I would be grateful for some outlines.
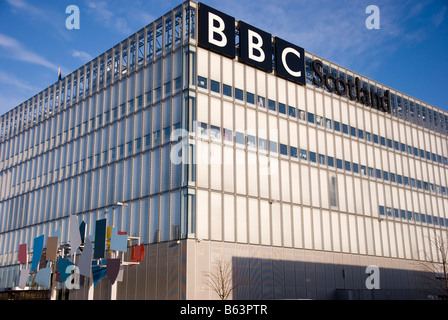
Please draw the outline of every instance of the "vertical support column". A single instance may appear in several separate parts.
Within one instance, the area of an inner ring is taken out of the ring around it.
[[[117,298],[117,281],[115,281],[112,285],[111,283],[110,296],[110,300],[116,300]]]
[[[94,290],[93,279],[89,279],[88,281],[89,281],[88,293],[87,298],[89,300],[93,300],[94,298]]]
[[[50,292],[50,299],[52,300],[56,300],[57,298],[57,289],[56,274],[57,273],[53,272],[51,277],[52,277]]]

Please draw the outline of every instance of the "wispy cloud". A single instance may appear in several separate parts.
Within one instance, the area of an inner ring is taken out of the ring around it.
[[[28,97],[38,92],[39,88],[34,86],[30,84],[25,80],[19,79],[12,73],[0,71],[0,114],[4,114],[5,112],[18,105],[22,102]]]
[[[283,39],[303,47],[309,52],[332,59],[336,59],[339,64],[350,62],[362,51],[367,51],[371,43],[365,40],[369,35],[365,26],[365,6],[355,1],[344,1],[340,2],[322,1],[280,0],[275,2],[264,0],[258,0],[256,6],[249,6],[245,1],[231,0],[224,2],[212,0],[217,7],[234,16],[239,20],[242,20]]]
[[[89,8],[94,10],[98,15],[99,18],[103,20],[107,20],[111,19],[114,15],[112,11],[108,10],[107,6],[107,2],[103,1],[97,1],[95,2],[91,1],[87,3]]]
[[[84,51],[73,50],[72,52],[72,56],[79,59],[84,62],[87,62],[93,59],[93,56],[92,56],[88,53]]]
[[[96,1],[86,0],[86,7],[88,8],[87,13],[106,28],[112,29],[120,34],[127,35],[146,25],[159,17],[154,15],[151,12],[154,6],[151,2],[147,1],[134,0],[132,5],[129,5],[124,11],[121,2],[118,3],[113,1]],[[159,6],[167,6],[167,10],[171,8],[169,1],[164,1],[156,5]]]
[[[104,1],[89,1],[87,4],[90,14],[96,17],[97,21],[98,20],[105,25],[104,26],[109,28],[112,27],[117,31],[124,34],[132,33],[132,29],[128,26],[127,21],[123,16],[115,15],[112,10],[109,10],[108,6],[108,2]]]
[[[65,27],[65,11],[61,10],[55,10],[50,7],[44,2],[39,2],[39,6],[35,6],[29,2],[24,0],[6,0],[11,7],[13,13],[25,16],[29,19],[38,21],[49,28],[47,30],[61,38],[69,41],[71,37],[70,34]]]
[[[19,47],[20,45],[20,43],[16,40],[5,35],[0,34],[0,46],[2,46],[8,48],[12,48]]]
[[[29,13],[33,15],[41,15],[43,12],[38,8],[32,5],[31,5],[23,0],[7,0],[8,3],[12,6],[17,9],[25,10]]]
[[[12,74],[1,71],[0,72],[0,83],[2,83],[2,86],[11,86],[15,87],[29,91],[36,91],[38,88],[35,87],[22,80],[19,79]]]
[[[432,20],[435,27],[437,27],[442,23],[445,18],[446,13],[447,11],[447,7],[443,7],[439,12],[432,17]]]
[[[58,66],[40,55],[26,48],[17,40],[13,38],[7,36],[3,34],[0,34],[0,47],[7,53],[5,56],[12,59],[34,64],[42,66],[54,71],[58,71]]]
[[[407,45],[426,40],[430,31],[431,23],[424,24],[419,28],[413,29],[412,20],[421,17],[427,3],[408,0],[401,2],[360,1],[342,0],[337,2],[327,1],[279,0],[274,1],[268,0],[247,1],[233,0],[222,1],[218,0],[208,0],[209,5],[272,34],[303,47],[310,52],[326,58],[331,61],[349,68],[361,65],[365,68],[374,68],[374,61],[376,67],[387,58],[387,54],[398,50],[400,46]],[[365,13],[366,6],[377,3],[380,10],[380,30],[368,30],[364,23],[369,15]],[[433,21],[437,24],[443,21],[445,14],[443,9]]]

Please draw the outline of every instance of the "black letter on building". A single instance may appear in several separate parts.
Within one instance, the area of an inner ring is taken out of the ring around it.
[[[369,92],[367,89],[363,88],[361,88],[362,95],[361,100],[361,101],[364,105],[368,106],[370,105]]]
[[[198,19],[198,45],[204,48],[226,56],[232,59],[235,58],[235,19],[232,17],[219,11],[205,5],[201,3],[199,6]]]
[[[272,48],[271,35],[263,31],[241,21],[239,24],[240,36],[240,61],[268,72],[272,72]]]
[[[330,73],[329,73],[325,75],[325,84],[329,92],[333,92],[335,89],[335,80],[334,76]],[[329,79],[331,79],[331,84],[329,83]]]
[[[343,79],[339,78],[338,78],[335,83],[336,90],[339,95],[343,96],[345,95],[347,91],[346,84]]]
[[[376,93],[372,91],[370,93],[371,103],[371,107],[376,109],[379,110],[380,110],[381,106],[381,101],[377,93]]]
[[[350,100],[356,100],[356,96],[353,82],[350,79],[347,84],[348,84],[348,89],[347,87],[348,92],[348,96]]]
[[[389,90],[386,90],[384,93],[383,97],[381,97],[381,107],[385,112],[390,113],[391,113],[391,103],[390,94]]]
[[[313,83],[315,85],[319,87],[321,87],[323,84],[323,75],[322,70],[321,72],[323,66],[321,61],[319,60],[313,60],[312,63],[312,68],[314,72]]]

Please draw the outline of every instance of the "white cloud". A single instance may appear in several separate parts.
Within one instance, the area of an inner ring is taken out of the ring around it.
[[[152,7],[148,2],[143,2],[138,0],[134,0],[132,5],[130,5],[124,10],[121,2],[92,1],[88,0],[86,4],[88,10],[86,12],[103,25],[104,28],[112,29],[117,32],[124,35],[128,35],[135,32],[139,28],[153,21],[156,17],[146,11],[146,6]]]
[[[107,2],[103,1],[95,1],[97,2],[90,1],[87,6],[95,11],[96,11],[99,16],[100,20],[101,19],[107,20],[110,19],[114,16],[113,12],[107,9]]]
[[[132,29],[128,26],[127,21],[125,17],[115,15],[113,11],[108,9],[108,3],[104,1],[94,2],[90,1],[87,5],[92,10],[90,11],[96,18],[96,19],[103,23],[105,27],[113,27],[117,31],[123,34],[127,34],[132,32]]]
[[[84,51],[81,51],[73,50],[72,55],[73,57],[81,59],[83,62],[87,62],[92,60],[93,58],[90,54]]]
[[[16,40],[12,38],[5,35],[0,34],[0,46],[11,48],[15,48],[20,46],[20,43]]]
[[[6,86],[6,85],[22,89],[29,91],[37,91],[37,88],[36,88],[21,80],[17,78],[13,75],[12,74],[1,71],[0,72],[0,81],[3,85],[1,86]]]
[[[130,28],[127,22],[126,18],[121,17],[117,17],[115,20],[115,29],[125,34],[128,34],[134,32],[136,31],[131,28]]]
[[[51,70],[56,71],[58,70],[58,66],[36,53],[23,47],[21,43],[15,39],[2,34],[0,34],[0,48],[4,47],[2,48],[7,52],[6,56],[12,59],[30,63],[43,66]]]
[[[34,94],[39,91],[39,88],[35,87],[27,82],[15,76],[14,74],[2,71],[0,71],[0,114],[3,114],[9,110],[15,107],[21,103],[30,96]]]
[[[12,12],[16,14],[25,16],[29,19],[39,21],[44,24],[48,26],[48,31],[52,33],[56,34],[66,40],[70,40],[70,34],[67,30],[64,23],[65,19],[65,10],[55,10],[51,7],[45,2],[39,2],[39,6],[34,6],[28,2],[24,0],[7,0],[13,9]]]
[[[7,0],[8,3],[12,6],[17,9],[23,9],[33,15],[37,15],[38,16],[43,14],[42,10],[36,7],[31,5],[23,0]]]
[[[302,47],[307,51],[358,72],[365,69],[376,70],[372,61],[380,65],[386,60],[388,56],[404,45],[412,45],[416,42],[421,42],[427,39],[432,27],[430,23],[420,24],[414,29],[413,21],[417,18],[421,19],[426,6],[426,2],[417,2],[409,0],[402,2],[386,1],[377,3],[380,10],[380,30],[368,30],[365,26],[365,20],[370,15],[365,13],[365,8],[373,2],[366,0],[362,1],[342,0],[337,2],[331,1],[272,0],[229,0],[225,1],[215,0],[209,0],[208,5],[270,33]],[[442,9],[434,19],[432,23],[436,24],[442,22],[446,14]]]
[[[435,27],[438,27],[443,21],[444,20],[447,9],[447,7],[443,7],[438,13],[433,16],[432,20]]]

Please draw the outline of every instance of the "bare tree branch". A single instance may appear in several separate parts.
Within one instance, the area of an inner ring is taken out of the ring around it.
[[[237,287],[241,284],[237,280],[237,276],[235,272],[233,272],[232,264],[231,260],[225,260],[223,257],[215,259],[215,267],[213,271],[207,272],[204,273],[204,283],[212,290],[218,295],[221,300],[226,300],[236,287]]]
[[[425,272],[424,278],[443,296],[448,296],[448,243],[446,237],[446,235],[442,234],[438,235],[434,230],[434,235],[429,237],[428,236],[429,242],[434,250],[429,252],[424,251],[424,260],[419,262],[419,264]]]

